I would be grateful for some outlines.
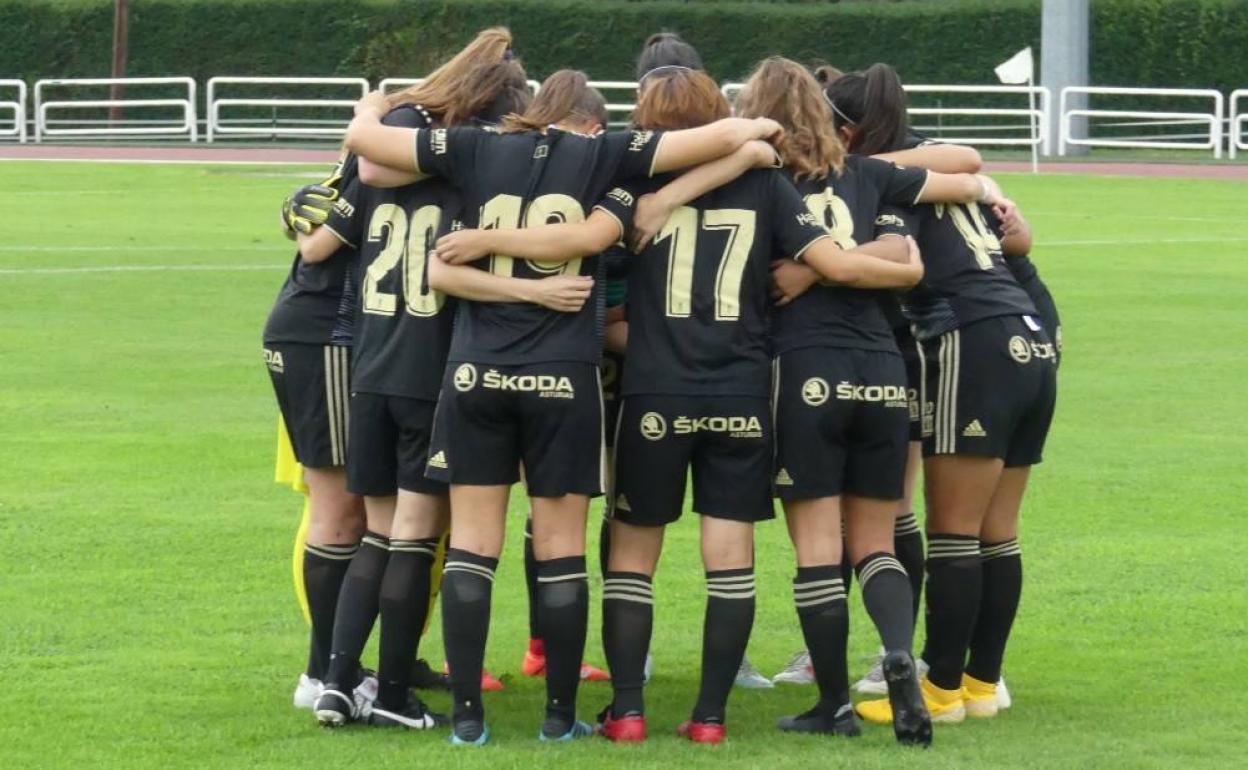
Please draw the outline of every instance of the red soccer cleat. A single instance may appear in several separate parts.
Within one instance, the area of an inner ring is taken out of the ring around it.
[[[678,736],[685,738],[695,743],[716,744],[722,743],[725,737],[726,731],[725,725],[721,724],[696,722],[691,720],[685,722],[678,727],[677,732]]]
[[[481,677],[481,689],[484,691],[497,692],[505,689],[503,682],[491,675],[488,671],[483,669]],[[449,663],[444,663],[444,673],[449,677],[450,672]]]
[[[580,678],[584,681],[596,682],[611,681],[610,674],[604,670],[583,661],[580,670]]]
[[[626,716],[618,719],[612,718],[609,709],[598,729],[599,734],[611,741],[620,743],[637,742],[644,742],[647,737],[647,727],[645,717],[641,715]]]
[[[546,659],[544,653],[535,653],[531,646],[524,654],[522,666],[522,672],[524,676],[531,677],[541,677],[545,676]]]

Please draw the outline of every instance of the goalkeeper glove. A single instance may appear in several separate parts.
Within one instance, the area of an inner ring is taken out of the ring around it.
[[[339,193],[333,186],[340,178],[335,176],[320,184],[308,185],[300,188],[283,202],[281,213],[282,222],[288,236],[293,238],[295,232],[309,234],[315,227],[324,223],[328,218]]]

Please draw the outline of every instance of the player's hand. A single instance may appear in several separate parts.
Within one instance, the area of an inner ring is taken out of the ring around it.
[[[760,117],[752,119],[758,132],[757,138],[770,141],[774,143],[783,137],[784,133],[784,127],[776,121],[769,118]]]
[[[643,251],[667,221],[672,212],[672,206],[666,202],[662,196],[657,194],[645,194],[638,200],[628,243],[630,249],[634,254]]]
[[[579,312],[591,295],[594,282],[593,278],[588,276],[553,276],[547,278],[536,280],[531,301],[546,308],[562,312]]]
[[[785,259],[772,262],[771,276],[772,280],[771,295],[776,302],[777,306],[787,305],[803,294],[820,281],[820,275],[810,266],[791,260]]]
[[[322,184],[303,186],[284,201],[282,208],[282,220],[288,231],[309,234],[317,226],[323,224],[328,218],[338,197],[338,191]]]
[[[1008,198],[1001,198],[993,207],[993,212],[1000,221],[1003,234],[1009,236],[1018,233],[1024,225],[1022,217],[1016,204]]]
[[[467,264],[490,254],[491,248],[488,241],[489,231],[477,229],[465,229],[452,232],[439,238],[435,245],[435,253],[441,261],[448,264],[457,265]]]
[[[385,116],[388,111],[387,101],[384,92],[379,90],[370,92],[358,101],[354,107],[354,114],[357,116],[369,116],[374,117],[378,120]]]
[[[989,176],[982,174],[977,174],[976,176],[984,187],[985,196],[979,201],[993,207],[1006,199],[1001,188],[997,182]]]

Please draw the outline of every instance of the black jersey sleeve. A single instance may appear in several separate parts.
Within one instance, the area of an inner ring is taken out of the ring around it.
[[[423,174],[441,177],[450,181],[469,178],[476,173],[477,146],[487,131],[473,126],[459,126],[450,128],[418,129],[415,138],[415,158],[417,171]]]
[[[632,130],[609,132],[601,138],[606,144],[609,167],[614,169],[612,179],[618,184],[629,180],[653,176],[655,158],[664,134],[662,131]]]
[[[357,176],[353,176],[342,188],[326,221],[323,226],[332,232],[342,242],[353,248],[358,248],[364,235],[365,228],[363,199],[366,193],[366,189]]]
[[[406,104],[394,108],[381,120],[384,125],[396,127],[416,129],[431,127],[432,123],[430,116],[420,105]]]
[[[622,234],[627,234],[632,225],[638,195],[637,191],[620,187],[615,187],[608,192],[601,201],[594,206],[595,210],[600,210],[616,219],[620,225]]]
[[[905,236],[912,235],[906,220],[907,208],[886,205],[877,215],[874,226],[874,238],[878,239],[887,235]]]
[[[770,172],[771,181],[768,199],[770,203],[773,240],[773,248],[778,256],[798,259],[816,241],[829,235],[826,229],[819,224],[815,215],[810,212],[801,195],[794,186],[780,171]]]
[[[927,184],[930,172],[924,169],[899,166],[890,162],[874,158],[866,158],[862,168],[863,172],[872,179],[883,203],[899,206],[912,206],[918,203],[918,199]]]

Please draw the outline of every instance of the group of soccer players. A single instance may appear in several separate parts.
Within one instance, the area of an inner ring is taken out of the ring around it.
[[[745,654],[755,615],[754,525],[774,517],[773,497],[780,498],[797,557],[793,596],[819,698],[810,711],[778,721],[785,731],[856,736],[859,719],[892,725],[900,743],[930,745],[932,723],[995,715],[1001,664],[1022,586],[1017,524],[1029,467],[1038,461],[1054,408],[1058,326],[1055,308],[1029,260],[1030,228],[969,149],[929,144],[909,133],[901,84],[886,65],[844,75],[771,56],[758,65],[732,110],[691,45],[669,33],[648,39],[638,62],[639,95],[629,131],[608,131],[605,102],[579,71],[557,71],[532,98],[506,29],[490,29],[415,88],[361,100],[333,177],[295,192],[283,205],[283,221],[300,249],[265,331],[265,355],[294,453],[304,468],[310,513],[303,573],[312,625],[309,661],[294,698],[328,725],[354,721],[422,729],[446,723],[412,692],[417,647],[434,595],[441,596],[454,745],[482,745],[490,739],[481,698],[492,592],[511,486],[523,478],[531,504],[525,544],[532,638],[525,672],[546,674],[547,697],[539,739],[564,742],[597,733],[617,742],[643,741],[656,572],[665,527],[681,518],[688,477],[700,522],[706,594],[700,688],[680,735],[700,744],[724,740],[728,696]],[[585,544],[589,500],[602,494],[603,641],[614,695],[594,728],[576,717],[578,682],[601,673],[583,665],[589,597]],[[847,582],[854,571],[881,641],[884,699],[851,704],[847,660]],[[925,477],[927,559],[910,503],[920,464]],[[925,575],[927,643],[919,661],[911,647]],[[380,616],[377,678],[361,669],[360,655]]]

